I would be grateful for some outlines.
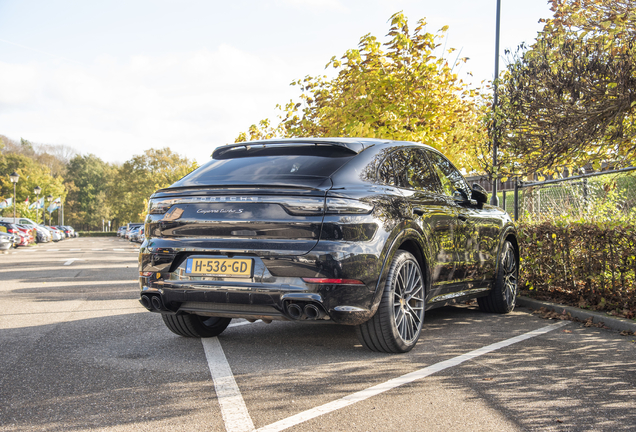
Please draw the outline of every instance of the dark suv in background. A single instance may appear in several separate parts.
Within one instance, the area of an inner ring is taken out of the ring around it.
[[[506,314],[515,307],[519,253],[515,227],[504,210],[486,204],[488,195],[478,185],[469,186],[459,171],[436,149],[417,143],[367,139],[305,138],[249,142],[217,147],[212,160],[169,187],[158,191],[150,198],[145,237],[139,256],[141,303],[151,311],[160,312],[167,327],[181,336],[208,337],[220,334],[233,318],[272,320],[312,320],[357,326],[358,339],[370,350],[388,352],[406,352],[418,341],[426,310],[476,297],[482,310]]]

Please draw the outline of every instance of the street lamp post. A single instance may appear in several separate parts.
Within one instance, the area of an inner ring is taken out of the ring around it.
[[[10,179],[13,184],[14,188],[13,199],[13,209],[14,223],[16,223],[16,185],[19,179],[19,173],[18,175],[15,171],[10,175]]]
[[[53,197],[50,193],[46,198],[49,204],[49,208],[50,206],[50,204],[53,199]],[[51,212],[49,212],[49,227],[51,224]]]
[[[493,109],[494,113],[493,136],[493,169],[494,173],[492,194],[490,202],[491,205],[498,206],[499,202],[497,194],[497,188],[498,174],[497,170],[498,134],[497,114],[496,110],[498,105],[498,91],[499,59],[499,49],[500,27],[500,18],[501,0],[497,0],[496,27],[495,56],[495,62],[494,91]]]
[[[35,201],[36,209],[36,224],[40,225],[39,224],[38,220],[39,218],[38,198],[41,192],[41,188],[38,186],[36,186],[34,190],[34,192],[36,196],[36,203]]]

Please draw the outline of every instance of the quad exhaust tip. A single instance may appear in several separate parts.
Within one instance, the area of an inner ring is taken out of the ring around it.
[[[289,315],[291,318],[296,320],[301,319],[301,318],[303,314],[303,310],[298,304],[292,303],[287,306],[287,311]]]
[[[151,302],[154,309],[159,311],[164,310],[164,308],[161,300],[159,296],[153,296]]]
[[[160,297],[155,295],[142,295],[139,301],[147,310],[152,311],[163,311],[167,309],[164,306]]]
[[[310,320],[319,320],[324,318],[326,314],[323,308],[319,305],[311,303],[303,304],[305,303],[289,303],[287,306],[287,313],[289,317],[295,320],[299,320],[303,319]]]
[[[153,309],[152,307],[150,298],[146,295],[142,295],[140,299],[140,303],[147,309],[151,311]]]
[[[313,304],[307,304],[304,308],[304,312],[308,320],[316,320],[321,319],[323,318],[325,314],[322,309]]]

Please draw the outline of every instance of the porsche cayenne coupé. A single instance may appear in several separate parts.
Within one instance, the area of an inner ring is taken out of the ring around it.
[[[213,337],[223,332],[232,318],[325,322],[356,326],[360,342],[372,351],[405,352],[413,348],[420,335],[426,310],[476,297],[481,310],[503,314],[514,309],[517,286],[519,250],[514,224],[504,210],[487,204],[487,194],[478,184],[471,187],[448,159],[437,150],[418,143],[356,138],[304,138],[247,142],[217,147],[210,161],[167,188],[156,191],[150,199],[145,226],[146,238],[139,252],[141,303],[149,310],[160,313],[165,324],[173,333],[188,337]]]

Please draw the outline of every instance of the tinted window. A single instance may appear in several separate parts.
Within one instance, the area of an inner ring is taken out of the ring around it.
[[[444,193],[449,196],[453,196],[455,191],[460,191],[464,193],[466,197],[469,196],[469,188],[464,178],[461,174],[452,164],[449,160],[440,154],[432,151],[426,151],[439,177]]]
[[[439,193],[440,192],[438,176],[431,167],[424,152],[419,149],[410,149],[407,167],[407,178],[409,185],[412,189]]]
[[[173,185],[176,186],[218,184],[227,181],[234,181],[251,182],[269,180],[278,180],[291,181],[295,178],[319,177],[321,178],[328,177],[349,161],[354,155],[349,151],[343,151],[333,148],[311,154],[303,154],[291,148],[287,149],[276,149],[275,153],[265,154],[261,151],[250,154],[246,153],[237,157],[211,161],[189,174]]]
[[[394,151],[385,160],[381,166],[378,175],[379,182],[399,187],[440,193],[439,186],[439,181],[436,174],[430,166],[423,151],[419,149],[409,148]]]
[[[382,183],[399,187],[407,187],[408,183],[406,179],[406,174],[408,163],[408,155],[406,150],[402,149],[393,152],[384,160],[378,172],[378,180]]]

